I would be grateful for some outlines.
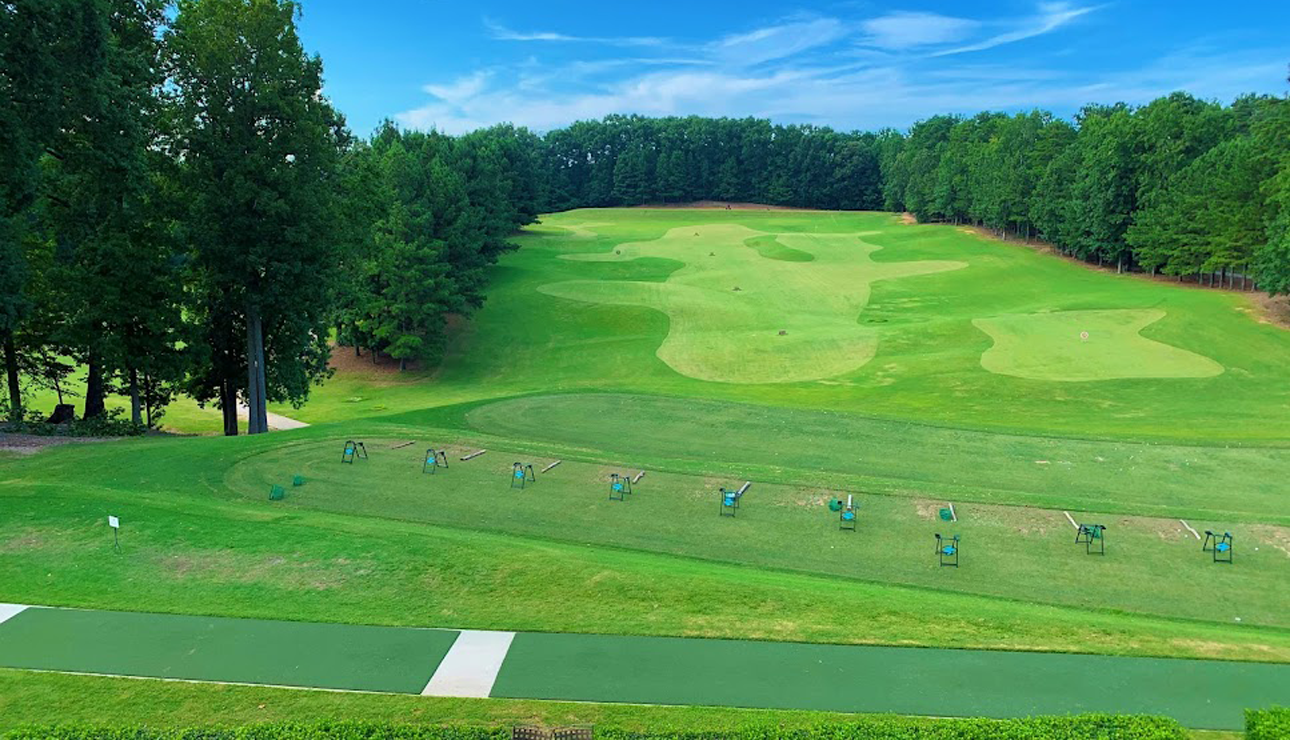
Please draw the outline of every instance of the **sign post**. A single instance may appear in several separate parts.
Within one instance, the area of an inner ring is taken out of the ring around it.
[[[108,519],[109,526],[113,529],[114,535],[114,548],[116,552],[120,553],[119,540],[119,531],[120,527],[119,518],[109,514]]]

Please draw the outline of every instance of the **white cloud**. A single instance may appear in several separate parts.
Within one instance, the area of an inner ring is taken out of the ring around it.
[[[594,43],[615,46],[640,47],[661,46],[667,43],[666,39],[655,37],[593,37],[575,36],[561,33],[544,31],[532,32],[518,32],[485,17],[484,24],[493,40],[524,42]]]
[[[1076,7],[1066,2],[1040,3],[1038,15],[1026,20],[1019,28],[993,36],[979,42],[938,52],[936,55],[940,56],[984,50],[1045,34],[1064,26],[1079,17],[1099,9],[1093,6]]]
[[[1179,88],[1201,96],[1228,99],[1244,91],[1277,89],[1284,76],[1284,63],[1274,50],[1261,52],[1224,53],[1195,51],[1161,60],[1133,70],[1090,76],[1056,70],[1032,69],[1013,75],[996,66],[962,67],[938,71],[893,64],[856,69],[786,68],[753,73],[720,69],[658,70],[632,76],[588,92],[570,94],[555,87],[523,88],[517,85],[503,86],[449,102],[440,100],[396,116],[403,125],[459,133],[507,120],[541,131],[611,114],[745,116],[771,117],[779,121],[815,123],[847,129],[905,128],[916,120],[940,113],[970,114],[983,110],[1015,110],[1038,107],[1072,112],[1088,102],[1126,102],[1138,105]]]
[[[483,91],[492,73],[486,70],[481,70],[459,78],[448,84],[428,84],[423,87],[424,91],[441,100],[452,103],[468,100],[477,96]]]
[[[832,18],[811,18],[791,21],[745,33],[727,36],[708,46],[707,51],[715,60],[735,66],[751,66],[774,60],[790,57],[805,51],[834,43],[848,33],[846,26],[839,20]]]
[[[978,27],[979,22],[924,12],[894,12],[866,21],[862,25],[868,43],[884,49],[907,49],[959,41]]]
[[[1128,69],[1096,72],[1083,67],[1056,67],[1014,54],[973,65],[947,55],[987,49],[1054,31],[1097,8],[1050,2],[1029,19],[978,21],[924,13],[891,12],[858,23],[832,18],[797,16],[754,30],[687,46],[675,43],[553,64],[531,56],[508,66],[493,66],[424,87],[433,100],[395,116],[405,126],[459,133],[506,120],[541,131],[615,113],[655,115],[762,116],[785,122],[811,122],[843,128],[903,127],[932,114],[1043,108],[1069,113],[1090,102],[1142,103],[1173,90],[1186,89],[1202,97],[1229,98],[1242,92],[1278,90],[1284,78],[1284,54],[1275,49],[1232,52],[1225,47],[1194,48]],[[632,47],[620,39],[582,38],[553,33],[518,34],[492,24],[494,37],[511,41],[590,42]]]

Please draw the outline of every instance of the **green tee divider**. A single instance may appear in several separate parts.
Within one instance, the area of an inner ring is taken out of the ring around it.
[[[491,693],[495,697],[680,705],[702,705],[1001,718],[1092,712],[1167,715],[1192,728],[1241,729],[1246,708],[1272,706],[1290,696],[1290,665],[1083,655],[694,639],[518,633]]]
[[[459,634],[455,631],[81,610],[31,607],[0,625],[0,665],[16,668],[179,679],[419,694]]]
[[[1290,664],[1280,664],[1040,653],[573,634],[518,633],[514,637],[490,695],[499,698],[815,710],[916,715],[1007,718],[1082,713],[1167,715],[1192,728],[1230,730],[1242,728],[1245,710],[1270,708],[1290,697]],[[329,624],[31,607],[0,624],[0,667],[285,686],[417,694],[426,686],[461,632],[450,630]]]

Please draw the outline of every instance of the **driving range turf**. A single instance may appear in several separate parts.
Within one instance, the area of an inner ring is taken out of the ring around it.
[[[0,458],[0,601],[313,622],[669,637],[695,637],[1290,662],[1286,585],[1290,577],[1290,513],[1283,494],[1290,470],[1290,334],[1258,321],[1246,297],[1088,270],[1021,246],[984,239],[948,226],[908,226],[889,214],[632,210],[560,213],[529,229],[497,269],[487,305],[456,337],[447,362],[433,372],[348,371],[329,382],[301,410],[275,409],[318,426],[254,438],[147,439],[57,448],[24,459]],[[1235,563],[1216,565],[1180,522],[1235,534]],[[1086,556],[1063,512],[1108,527],[1107,556]],[[963,536],[962,567],[941,568],[932,549],[934,532]],[[754,481],[737,517],[720,518],[716,488]],[[857,532],[842,532],[826,501],[851,494],[861,507]],[[523,492],[508,488],[512,461],[542,466],[564,460]],[[608,474],[648,471],[626,502],[608,501]],[[450,468],[424,475],[420,460],[428,446],[450,448]],[[345,439],[366,440],[372,458],[349,466],[338,462]],[[113,555],[105,514],[122,516],[122,554]],[[937,511],[951,501],[960,521],[941,522]],[[267,501],[273,484],[287,487],[285,501]],[[467,463],[458,458],[478,447],[490,452]]]

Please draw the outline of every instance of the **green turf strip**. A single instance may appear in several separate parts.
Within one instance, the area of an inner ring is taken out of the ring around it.
[[[1190,727],[1210,729],[1241,728],[1244,708],[1268,706],[1290,695],[1290,666],[1282,665],[1075,655],[662,638],[543,634],[518,634],[493,688],[493,697],[803,709],[924,715],[1008,717],[1081,712],[1150,713],[1172,716]]]
[[[420,693],[458,635],[453,631],[80,610],[29,608],[0,626],[0,665],[7,667],[165,678],[406,693]]]

